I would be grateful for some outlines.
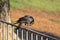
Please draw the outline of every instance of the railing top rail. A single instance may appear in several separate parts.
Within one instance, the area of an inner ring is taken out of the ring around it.
[[[20,27],[21,28],[32,32],[45,36],[49,38],[51,38],[57,40],[59,40],[57,38],[50,36],[40,32],[38,32],[34,30],[32,30],[28,28],[24,28]],[[16,26],[16,25],[5,21],[0,19],[0,22],[5,23],[12,26],[17,27],[19,26]]]
[[[5,23],[9,25],[11,25],[15,27],[19,27],[15,25],[6,21],[0,19],[0,22]]]

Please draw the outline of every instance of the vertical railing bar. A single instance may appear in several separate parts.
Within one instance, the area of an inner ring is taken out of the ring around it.
[[[49,38],[46,38],[46,40],[49,40]]]
[[[28,40],[28,31],[26,31],[26,40]]]
[[[12,40],[14,40],[14,26],[12,26]]]
[[[41,40],[44,40],[43,37],[44,36],[41,36]]]
[[[16,40],[18,40],[18,30],[17,28],[17,33]]]
[[[8,33],[9,29],[8,24],[7,25],[7,40],[9,40],[9,31]]]
[[[36,33],[36,40],[38,40],[38,35]]]
[[[33,33],[31,33],[31,40],[33,40]]]
[[[23,40],[23,28],[22,30],[22,40]]]
[[[1,23],[2,31],[2,40],[4,40],[4,23]]]
[[[1,32],[2,30],[2,21],[1,23]],[[1,40],[2,38],[2,31],[1,33]],[[0,18],[2,16],[1,14]]]

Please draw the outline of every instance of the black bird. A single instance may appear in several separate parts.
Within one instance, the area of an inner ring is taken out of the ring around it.
[[[15,24],[19,23],[18,27],[15,29],[19,29],[20,27],[20,25],[21,27],[23,23],[28,26],[30,26],[34,24],[34,18],[33,17],[29,15],[25,15],[24,17],[19,18]]]

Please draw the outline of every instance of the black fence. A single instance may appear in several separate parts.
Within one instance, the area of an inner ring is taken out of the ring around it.
[[[0,23],[3,25],[1,25],[2,31],[2,40],[60,40],[60,39],[59,39],[55,37],[50,36],[39,32],[26,28],[22,28],[22,26],[19,30],[15,30],[16,27],[19,27],[11,23],[9,23],[5,21],[0,19]],[[10,26],[12,30],[11,34],[12,32],[12,34],[11,38],[13,39],[9,39],[9,28]],[[4,28],[5,26],[4,25],[8,26],[6,27],[7,33],[7,35],[3,34],[5,33],[4,30],[5,32]],[[16,39],[13,38],[15,38],[14,33],[16,34]],[[7,39],[4,38],[5,35]]]

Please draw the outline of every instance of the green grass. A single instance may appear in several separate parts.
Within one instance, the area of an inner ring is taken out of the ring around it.
[[[11,4],[10,2],[12,8],[17,8],[15,9],[22,8],[27,8],[38,9],[48,11],[54,11],[59,10],[60,12],[60,0],[11,0]]]

